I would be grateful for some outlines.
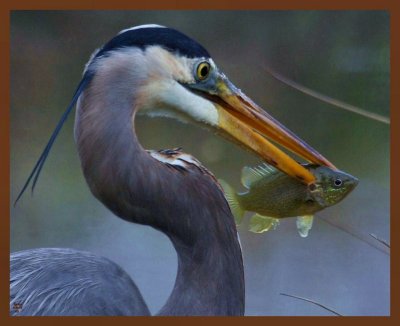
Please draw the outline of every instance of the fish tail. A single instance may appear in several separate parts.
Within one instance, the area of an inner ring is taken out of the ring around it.
[[[218,180],[224,191],[225,197],[230,207],[232,213],[235,219],[235,223],[238,225],[240,224],[243,218],[245,211],[241,206],[239,199],[239,198],[233,187],[229,185],[226,181],[225,181],[221,179]]]

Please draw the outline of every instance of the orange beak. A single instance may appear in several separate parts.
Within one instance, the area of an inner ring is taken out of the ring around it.
[[[305,168],[269,141],[269,139],[282,146],[308,161],[320,165],[324,165],[336,169],[334,165],[304,141],[285,127],[262,109],[243,93],[232,84],[223,74],[219,74],[213,94],[209,95],[209,99],[213,101],[218,109],[219,117],[219,126],[220,132],[229,138],[255,153],[268,163],[274,166],[285,173],[297,179],[306,184],[310,184],[315,181],[315,177]]]

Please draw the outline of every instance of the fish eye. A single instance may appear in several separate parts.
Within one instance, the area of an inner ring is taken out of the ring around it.
[[[338,180],[337,178],[334,182],[334,184],[336,187],[340,187],[343,183],[342,180],[338,178]]]
[[[211,70],[211,66],[209,62],[205,61],[198,63],[198,65],[196,71],[196,78],[200,81],[202,81],[206,79],[209,75]]]

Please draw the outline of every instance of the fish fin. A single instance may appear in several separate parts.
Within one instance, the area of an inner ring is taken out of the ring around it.
[[[227,201],[230,207],[232,213],[235,219],[236,226],[240,224],[243,218],[245,212],[242,208],[239,202],[238,196],[233,188],[225,181],[221,179],[218,180],[224,191],[224,194]]]
[[[271,230],[275,230],[276,228],[279,224],[280,223],[278,219],[272,217],[264,216],[263,216],[259,214],[255,214],[255,215],[251,217],[249,225],[249,231],[253,232],[254,233],[262,233]]]
[[[297,217],[296,224],[298,231],[301,237],[307,237],[310,230],[311,230],[313,223],[313,215],[307,215],[303,216]]]
[[[279,171],[273,167],[265,163],[253,168],[245,166],[242,170],[241,181],[244,186],[249,189],[254,183],[262,179],[271,176],[276,175]]]

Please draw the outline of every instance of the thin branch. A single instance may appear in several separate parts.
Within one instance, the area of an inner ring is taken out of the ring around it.
[[[338,229],[365,243],[370,246],[382,252],[387,255],[390,255],[390,252],[384,247],[380,246],[375,242],[370,241],[370,239],[364,234],[362,235],[357,232],[353,230],[351,230],[351,227],[347,225],[348,226],[343,226],[335,224],[332,220],[327,219],[323,217],[320,217],[319,220],[321,220],[333,227]]]
[[[338,316],[344,316],[340,314],[332,309],[329,308],[325,306],[324,305],[314,301],[313,300],[302,297],[289,294],[284,293],[280,293],[280,295],[285,296],[291,297],[294,298],[308,302],[318,306]]]
[[[379,242],[386,246],[386,247],[390,249],[390,244],[386,241],[380,238],[374,234],[372,233],[369,234],[369,235]]]
[[[376,121],[386,124],[390,125],[390,118],[382,115],[370,112],[347,103],[341,101],[320,93],[304,86],[272,70],[271,68],[264,66],[264,69],[277,80],[299,91],[310,96],[337,107],[354,113]]]

